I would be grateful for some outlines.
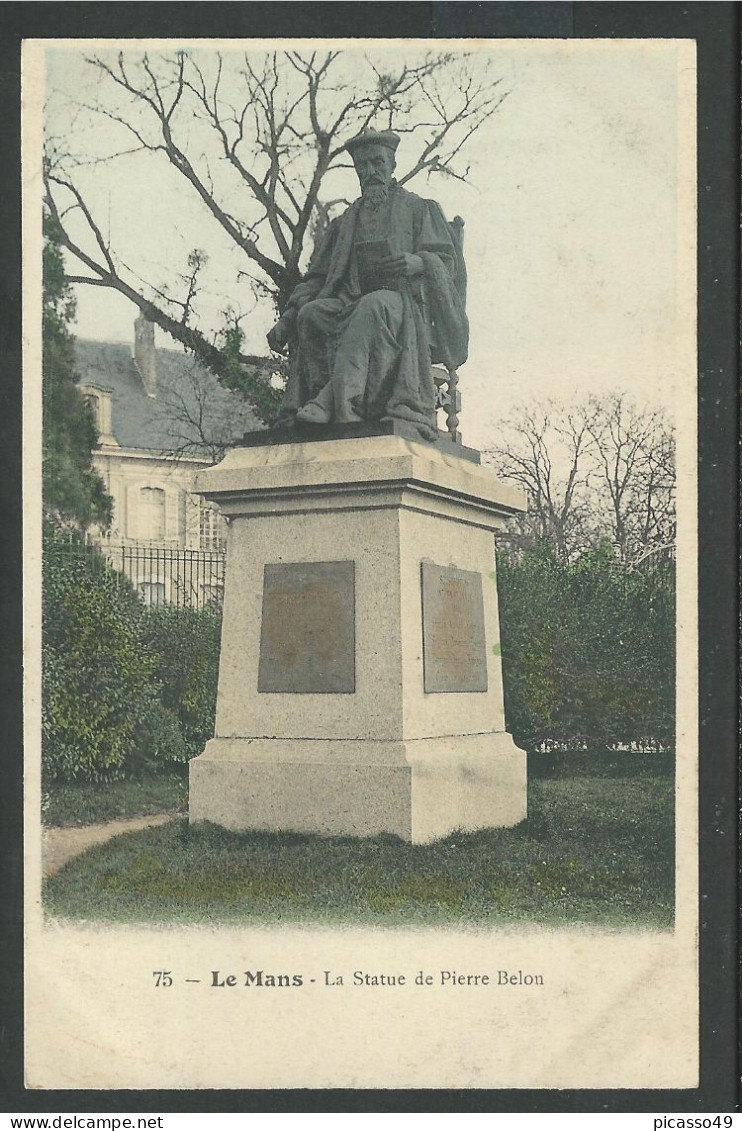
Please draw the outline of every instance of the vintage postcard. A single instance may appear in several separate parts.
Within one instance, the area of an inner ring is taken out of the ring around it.
[[[698,721],[696,529],[696,53],[692,40],[36,40],[23,50],[26,751],[26,1087],[37,1089],[497,1088],[692,1089],[698,1086]]]

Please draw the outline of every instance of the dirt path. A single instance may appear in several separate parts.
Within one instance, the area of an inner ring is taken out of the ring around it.
[[[51,876],[70,860],[93,846],[104,842],[123,833],[161,825],[173,820],[175,816],[174,811],[154,815],[131,818],[116,819],[107,822],[77,827],[62,827],[46,828],[43,832],[42,851],[43,871],[45,876]]]

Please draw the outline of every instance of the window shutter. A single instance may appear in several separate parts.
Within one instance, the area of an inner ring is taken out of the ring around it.
[[[139,541],[162,541],[166,535],[167,509],[167,496],[162,488],[143,486],[132,486],[127,489],[127,517],[126,528],[128,538]]]

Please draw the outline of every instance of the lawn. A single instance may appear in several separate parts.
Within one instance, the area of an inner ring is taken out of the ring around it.
[[[78,826],[125,817],[145,816],[178,809],[187,810],[187,769],[179,774],[153,775],[130,781],[117,781],[105,784],[80,784],[52,785],[42,797],[42,819],[45,826]]]
[[[157,828],[120,836],[72,861],[45,884],[45,906],[52,916],[116,921],[364,924],[396,926],[431,925],[498,925],[531,921],[552,925],[582,923],[608,927],[670,928],[673,917],[673,781],[665,766],[645,760],[640,771],[627,774],[625,759],[621,770],[590,772],[589,762],[530,776],[528,820],[514,828],[454,834],[432,845],[412,846],[392,836],[324,838],[300,834],[230,833],[209,824],[190,827],[184,818]]]

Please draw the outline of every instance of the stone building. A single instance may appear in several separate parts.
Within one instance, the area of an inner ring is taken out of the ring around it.
[[[173,576],[204,563],[203,556],[223,550],[226,533],[225,522],[217,508],[193,492],[195,473],[219,460],[226,447],[259,424],[242,399],[224,388],[210,372],[185,353],[154,347],[154,326],[139,316],[135,325],[134,345],[76,340],[76,363],[80,390],[95,414],[100,439],[92,460],[114,502],[112,523],[109,532],[91,531],[91,540],[100,545],[113,563],[129,574],[145,600],[158,603],[176,599]],[[209,589],[209,581],[199,578],[200,590]]]

